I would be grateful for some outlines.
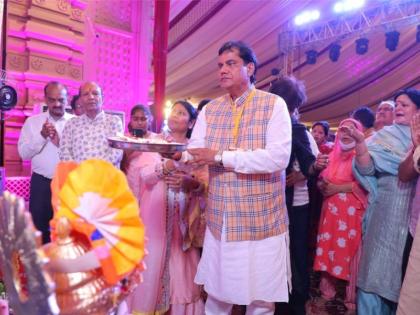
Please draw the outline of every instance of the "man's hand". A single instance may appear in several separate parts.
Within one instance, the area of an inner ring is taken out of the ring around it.
[[[192,155],[193,159],[193,160],[188,162],[188,164],[192,165],[194,167],[198,167],[206,165],[211,165],[215,164],[215,156],[218,152],[217,150],[213,150],[206,148],[195,148],[193,149],[188,149],[188,153]]]
[[[328,154],[325,154],[319,153],[314,164],[314,169],[317,171],[321,171],[325,169],[328,165],[329,161],[328,156]]]
[[[49,128],[50,122],[49,124],[48,119],[46,119],[46,120],[42,126],[41,133],[40,131],[41,136],[45,139],[49,137],[50,133],[50,126]]]
[[[44,123],[41,130],[41,134],[45,139],[49,137],[51,139],[55,138],[56,136],[58,139],[58,135],[54,125],[49,122],[48,119],[44,122]]]
[[[59,144],[60,140],[57,132],[55,132],[53,137],[50,138],[51,142],[57,147],[59,147]]]
[[[302,172],[298,172],[294,170],[292,170],[286,177],[286,186],[289,187],[293,186],[298,182],[304,180],[306,180],[306,178],[303,174]]]

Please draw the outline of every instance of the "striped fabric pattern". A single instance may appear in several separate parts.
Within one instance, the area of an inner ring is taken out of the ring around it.
[[[276,172],[269,174],[245,174],[233,172],[220,166],[210,166],[209,171],[209,183],[208,206],[206,214],[208,227],[216,238],[220,239],[224,220],[227,241],[258,240],[281,234],[287,230],[286,216],[282,172]],[[232,135],[233,125],[232,108],[230,97],[226,95],[214,100],[207,105],[206,112],[207,129],[206,134],[206,148],[226,151],[233,147],[243,150],[254,150],[260,148],[265,148],[267,128],[277,96],[257,89],[255,95],[248,104],[243,104],[251,89],[236,102],[238,106],[245,106],[239,128],[237,143],[235,143]]]

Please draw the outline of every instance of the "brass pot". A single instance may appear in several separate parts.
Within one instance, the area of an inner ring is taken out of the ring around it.
[[[116,298],[114,292],[114,287],[107,284],[104,279],[100,268],[84,272],[63,273],[59,272],[50,272],[52,279],[56,285],[56,297],[60,310],[60,314],[67,314],[71,315],[82,314],[106,314],[116,307]],[[57,224],[57,241],[49,244],[45,249],[47,256],[51,259],[74,259],[83,255],[89,252],[90,248],[88,240],[82,236],[76,235],[70,235],[70,225],[66,218]]]

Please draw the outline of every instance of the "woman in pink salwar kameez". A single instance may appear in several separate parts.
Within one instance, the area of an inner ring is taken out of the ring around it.
[[[133,314],[163,314],[167,312],[176,315],[200,315],[204,314],[204,307],[201,297],[201,288],[193,282],[199,259],[199,250],[192,246],[200,237],[197,230],[200,226],[201,218],[202,199],[205,191],[206,172],[193,172],[185,168],[181,169],[171,160],[166,160],[156,153],[146,152],[136,156],[129,162],[127,177],[133,191],[137,196],[140,204],[141,216],[146,228],[146,236],[148,240],[146,247],[149,253],[145,258],[146,270],[143,274],[144,279],[127,301],[129,312]],[[171,114],[168,120],[169,134],[165,136],[175,142],[186,143],[188,139],[187,134],[196,117],[194,108],[188,102],[177,102],[173,106]]]

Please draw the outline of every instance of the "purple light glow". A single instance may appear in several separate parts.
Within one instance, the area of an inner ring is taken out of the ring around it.
[[[75,0],[71,0],[71,6],[75,8],[82,9],[80,10],[84,10],[86,9],[88,4],[87,3],[86,1]]]
[[[353,55],[345,60],[344,69],[345,67],[346,72],[350,78],[358,77],[362,74],[369,71],[374,69],[383,63],[383,61],[378,55],[370,56],[363,56]]]
[[[6,131],[5,134],[5,138],[6,138],[12,141],[15,140],[15,144],[18,139],[20,134],[20,131]]]

